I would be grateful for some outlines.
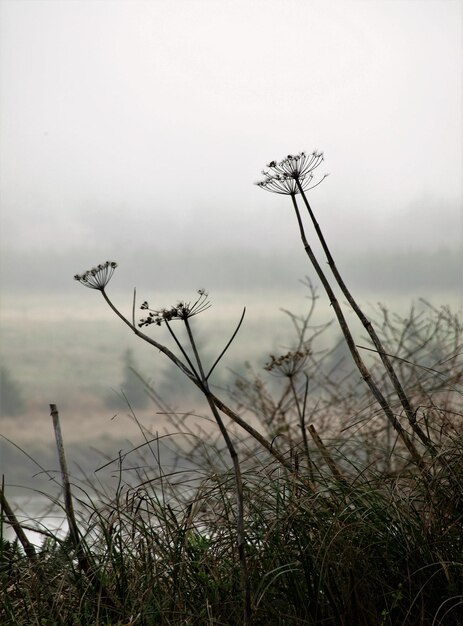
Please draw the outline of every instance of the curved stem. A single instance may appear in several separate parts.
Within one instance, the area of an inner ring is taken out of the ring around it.
[[[245,316],[246,311],[246,307],[244,307],[241,317],[237,326],[230,339],[217,358],[209,370],[205,380],[208,380],[211,375],[213,371],[224,355],[227,350],[230,346],[237,334],[240,328]]]
[[[291,473],[295,474],[294,468],[290,462],[272,446],[271,440],[270,442],[258,431],[249,424],[227,405],[210,391],[208,392],[215,405],[222,413],[226,415],[250,435],[278,461],[282,465]],[[122,315],[111,301],[104,290],[102,290],[103,296],[107,303],[116,315],[139,337],[166,355],[202,392],[203,386],[200,380],[167,348],[144,333],[140,331],[136,326],[132,324]],[[299,477],[302,482],[305,480]]]
[[[169,332],[185,358],[186,361],[197,379],[201,379],[197,372],[194,366],[185,350],[172,329],[168,321],[164,320]]]
[[[166,347],[161,344],[142,332],[133,324],[117,309],[103,289],[101,292],[106,302],[117,316],[139,337],[163,353],[191,380],[195,382],[195,374],[189,370],[180,359]]]

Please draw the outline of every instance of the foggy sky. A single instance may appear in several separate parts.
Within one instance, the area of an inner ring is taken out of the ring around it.
[[[62,287],[72,268],[77,272],[105,259],[123,257],[132,275],[141,267],[136,258],[162,255],[166,275],[184,273],[190,258],[219,259],[223,246],[228,251],[221,262],[231,264],[241,251],[274,259],[292,255],[299,242],[288,198],[268,194],[253,185],[267,161],[301,150],[323,149],[326,161],[319,170],[331,174],[312,194],[314,208],[335,249],[353,254],[397,250],[409,254],[444,249],[461,252],[461,93],[461,2],[449,0],[390,0],[362,1],[260,0],[88,1],[1,1],[0,51],[1,269],[5,289],[20,288],[23,274],[36,289]]]

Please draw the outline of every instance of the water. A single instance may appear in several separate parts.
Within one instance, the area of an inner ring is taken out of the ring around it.
[[[29,541],[38,548],[42,545],[47,535],[39,530],[47,531],[61,539],[65,537],[68,530],[68,526],[65,514],[62,508],[53,504],[48,497],[38,494],[31,495],[17,496],[9,502]],[[2,533],[3,538],[12,542],[16,537],[15,533],[9,523],[5,522]],[[34,532],[31,528],[38,528],[38,532]]]

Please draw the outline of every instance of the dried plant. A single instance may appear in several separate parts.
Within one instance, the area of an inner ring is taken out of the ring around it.
[[[229,340],[207,368],[190,319],[211,308],[207,292],[201,288],[193,299],[164,308],[142,303],[143,317],[137,321],[135,292],[130,319],[117,308],[106,291],[117,265],[111,260],[74,277],[82,285],[100,292],[110,308],[134,334],[169,359],[203,394],[211,415],[195,425],[175,410],[130,366],[158,410],[169,415],[169,433],[154,433],[131,412],[142,442],[104,461],[92,477],[78,478],[69,474],[56,406],[51,404],[61,479],[38,464],[38,469],[61,487],[62,497],[50,496],[51,504],[60,507],[70,530],[65,537],[33,522],[19,519],[9,501],[4,479],[0,491],[0,624],[43,626],[49,624],[133,626],[228,625],[381,625],[459,626],[463,621],[463,538],[463,366],[463,328],[460,316],[422,302],[406,316],[392,315],[384,305],[368,319],[349,292],[334,262],[306,195],[325,178],[314,179],[324,157],[321,153],[301,154],[270,162],[259,187],[291,197],[304,247],[329,298],[342,332],[341,342],[333,335],[332,323],[314,324],[314,312],[319,296],[309,280],[309,305],[302,314],[284,311],[294,333],[288,343],[271,352],[261,370],[249,365],[239,373],[224,402],[212,386],[213,376],[242,325],[244,312]],[[335,280],[368,333],[356,342],[332,287],[306,237],[297,199],[301,197],[326,255]],[[160,325],[166,327],[173,349],[155,339]],[[32,544],[26,533],[33,529],[45,538],[41,547]],[[2,532],[8,523],[16,534],[16,541],[5,541]],[[111,489],[99,476],[109,470],[116,485]],[[359,385],[359,371],[366,384]]]
[[[272,161],[267,165],[268,169],[263,171],[264,179],[256,183],[259,187],[271,192],[290,196],[296,215],[301,238],[306,252],[328,296],[353,359],[364,380],[384,412],[391,425],[401,438],[409,451],[415,463],[426,473],[426,465],[414,443],[396,416],[389,403],[375,381],[360,354],[338,300],[316,256],[308,242],[296,198],[297,194],[302,197],[335,278],[347,299],[371,337],[379,353],[407,415],[410,424],[430,452],[435,453],[432,443],[416,421],[416,416],[391,364],[390,360],[381,343],[373,327],[349,292],[334,262],[321,230],[310,206],[305,192],[320,184],[324,178],[312,186],[313,172],[323,161],[323,153],[313,152],[309,157],[305,152],[295,155],[289,155],[280,162]]]

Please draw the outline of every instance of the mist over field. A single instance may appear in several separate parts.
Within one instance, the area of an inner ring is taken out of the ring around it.
[[[213,307],[196,320],[206,353],[212,360],[233,332],[244,306],[248,308],[243,326],[217,374],[216,385],[228,386],[247,360],[260,369],[272,351],[284,350],[291,342],[291,323],[280,309],[302,313],[307,305],[306,291],[299,281],[308,276],[318,288],[317,324],[332,319],[332,312],[303,251],[289,197],[265,193],[254,185],[268,161],[302,150],[323,150],[326,158],[319,171],[330,175],[309,197],[347,284],[374,318],[378,301],[403,315],[423,297],[437,307],[463,308],[461,85],[461,4],[447,0],[389,2],[273,0],[251,2],[206,0],[63,2],[1,0],[0,7],[0,350],[2,373],[0,432],[49,466],[56,465],[48,403],[57,403],[69,454],[88,469],[99,463],[97,449],[111,456],[141,437],[120,391],[129,387],[135,412],[154,431],[164,429],[167,419],[126,376],[129,361],[177,411],[202,412],[201,397],[182,382],[157,352],[141,342],[115,318],[98,293],[83,289],[72,276],[108,259],[120,264],[107,290],[130,317],[135,286],[138,304],[147,299],[155,309],[194,298],[196,288],[207,288]],[[10,443],[0,440],[0,471],[9,483],[23,483],[36,471]],[[311,231],[311,243],[321,252]]]

